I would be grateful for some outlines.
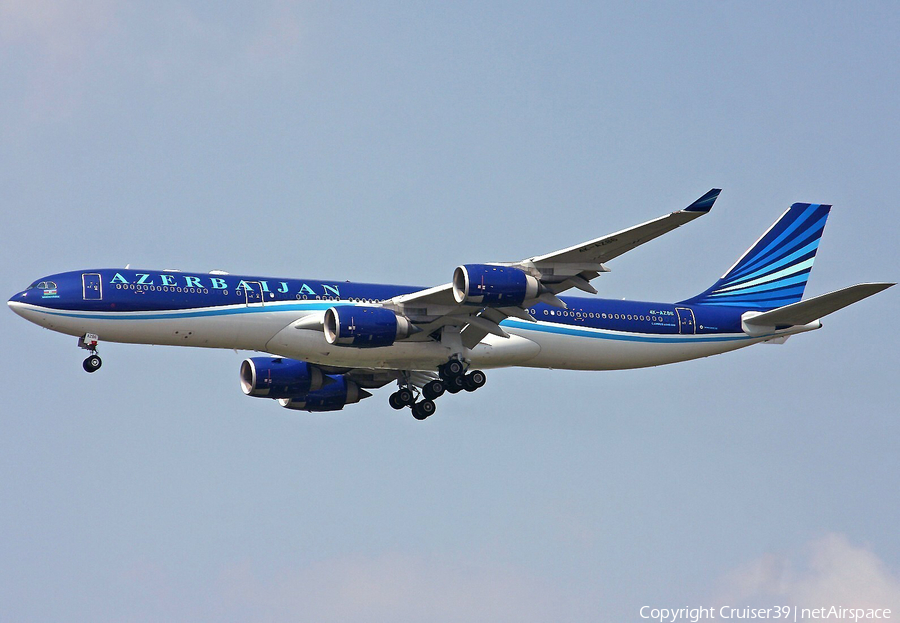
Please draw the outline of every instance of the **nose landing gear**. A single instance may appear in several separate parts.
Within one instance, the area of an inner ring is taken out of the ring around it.
[[[88,333],[83,336],[79,337],[78,346],[89,351],[90,355],[83,361],[83,368],[87,373],[92,373],[98,370],[102,366],[102,361],[97,352],[97,345],[99,341],[99,336]]]

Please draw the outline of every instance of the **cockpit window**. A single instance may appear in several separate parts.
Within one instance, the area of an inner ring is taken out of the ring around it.
[[[53,290],[57,289],[57,285],[54,281],[42,281],[36,282],[30,285],[26,290],[34,289],[47,290]]]

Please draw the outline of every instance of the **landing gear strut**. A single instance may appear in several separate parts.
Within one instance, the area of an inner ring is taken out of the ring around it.
[[[90,355],[83,361],[83,368],[87,373],[92,373],[98,370],[102,366],[102,361],[97,352],[97,346],[99,339],[97,335],[88,333],[78,339],[78,346],[89,351]]]

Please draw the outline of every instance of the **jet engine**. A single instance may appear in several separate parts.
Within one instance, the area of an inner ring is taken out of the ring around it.
[[[358,386],[355,382],[347,379],[342,375],[328,375],[329,383],[323,388],[316,391],[312,391],[300,397],[288,398],[282,398],[278,401],[284,408],[314,412],[321,412],[341,410],[345,405],[356,403],[365,398],[372,395]]]
[[[456,268],[453,275],[452,284],[454,299],[461,304],[466,303],[493,306],[518,306],[528,299],[536,298],[541,288],[539,281],[518,268],[503,266],[479,264],[467,264]]]
[[[318,368],[304,361],[283,358],[261,357],[248,358],[242,362],[240,371],[241,387],[244,394],[251,396],[273,398],[289,398],[321,389],[325,382],[325,376]]]
[[[326,311],[324,319],[324,329],[326,340],[329,344],[362,348],[391,346],[395,340],[407,337],[416,330],[406,317],[398,315],[390,309],[380,307],[347,305],[332,307]]]

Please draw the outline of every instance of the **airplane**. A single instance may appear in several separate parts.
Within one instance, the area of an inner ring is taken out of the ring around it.
[[[720,354],[760,343],[782,343],[790,336],[820,328],[822,317],[891,287],[895,283],[862,283],[803,301],[803,295],[831,205],[795,202],[710,288],[675,304],[558,295],[573,288],[594,295],[599,293],[590,282],[609,269],[606,262],[710,212],[721,191],[714,188],[686,207],[648,222],[567,248],[513,262],[456,266],[449,283],[428,288],[410,286],[236,275],[215,270],[208,273],[111,268],[63,272],[39,279],[7,301],[13,312],[42,327],[77,337],[79,346],[89,351],[82,368],[90,373],[100,369],[99,341],[248,350],[267,354],[246,359],[240,365],[240,386],[245,395],[277,400],[284,408],[314,412],[335,411],[373,395],[369,391],[396,382],[388,402],[395,410],[409,407],[416,420],[424,420],[436,411],[435,401],[445,393],[472,392],[486,385],[485,369],[515,366],[562,369],[605,370],[650,367]]]

